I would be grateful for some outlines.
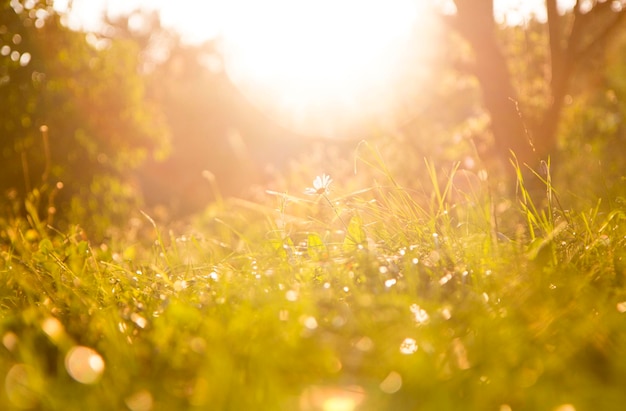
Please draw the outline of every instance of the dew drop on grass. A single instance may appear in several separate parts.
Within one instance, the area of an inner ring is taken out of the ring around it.
[[[144,317],[137,313],[132,313],[131,316],[131,321],[137,325],[138,327],[143,329],[147,326],[148,322],[147,321]]]
[[[418,351],[418,346],[416,340],[412,338],[406,337],[402,342],[399,349],[402,354],[409,355],[413,354]]]
[[[290,290],[285,293],[285,298],[289,301],[295,302],[298,298],[298,293],[294,290]]]
[[[386,274],[388,272],[388,268],[385,266],[380,266],[379,269],[380,274]]]
[[[415,257],[415,258],[412,259],[412,264],[417,265],[419,263],[419,259]]]
[[[410,311],[414,314],[414,318],[415,320],[418,324],[422,324],[426,323],[429,319],[429,314],[417,304],[412,304],[410,307]]]
[[[385,287],[389,288],[395,285],[397,281],[396,279],[389,279],[385,281]]]
[[[105,369],[105,363],[102,357],[94,350],[90,348],[82,346],[73,346],[68,352],[65,358],[65,366],[68,373],[73,379],[82,384],[92,384],[98,381]]]
[[[440,279],[439,282],[440,285],[444,285],[448,283],[452,278],[452,274],[450,273],[448,273]]]

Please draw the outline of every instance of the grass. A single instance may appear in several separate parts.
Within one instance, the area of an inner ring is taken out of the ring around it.
[[[122,237],[98,244],[89,241],[78,225],[60,233],[41,221],[32,205],[27,219],[7,213],[0,225],[0,347],[0,409],[73,410],[377,410],[622,410],[626,397],[626,209],[623,203],[606,210],[599,201],[589,210],[563,210],[550,179],[544,178],[548,207],[536,205],[520,177],[519,200],[495,200],[485,180],[452,167],[446,174],[427,162],[430,189],[406,188],[394,179],[379,155],[364,164],[384,177],[350,193],[321,191],[312,197],[270,191],[267,204],[225,199],[211,206],[186,229],[176,231],[158,225],[146,213],[125,230]]]

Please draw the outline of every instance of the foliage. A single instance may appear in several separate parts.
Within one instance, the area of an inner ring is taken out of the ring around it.
[[[578,1],[563,12],[559,12],[556,0],[545,1],[546,21],[541,23],[533,19],[518,27],[512,27],[507,24],[497,24],[494,20],[494,1],[488,1],[478,3],[466,0],[454,0],[455,14],[443,17],[453,32],[459,35],[471,49],[471,56],[456,56],[465,72],[475,76],[480,86],[483,106],[490,116],[490,130],[493,137],[495,153],[502,160],[507,160],[512,150],[522,162],[536,167],[556,152],[564,105],[571,97],[579,76],[593,71],[593,66],[588,63],[608,53],[615,38],[622,35],[626,13],[623,2],[594,1],[586,2]]]
[[[615,193],[619,193],[624,183],[624,158],[626,143],[626,129],[624,120],[626,116],[626,83],[623,78],[626,71],[626,61],[616,56],[623,56],[626,51],[626,35],[622,35],[615,43],[608,55],[590,64],[602,65],[604,69],[595,71],[591,74],[581,78],[577,85],[578,93],[577,99],[571,101],[565,110],[561,135],[568,138],[562,139],[558,164],[563,169],[558,174],[571,183],[570,196],[579,196],[583,193],[592,193],[596,196],[615,197]],[[567,161],[567,158],[586,158],[584,164]]]
[[[63,189],[56,197],[58,216],[68,211],[72,197],[80,202],[96,201],[98,206],[85,208],[86,213],[104,212],[111,204],[88,189],[96,180],[104,178],[127,179],[129,172],[151,156],[158,156],[166,141],[167,129],[161,121],[157,110],[145,100],[144,81],[137,70],[139,49],[136,43],[125,39],[100,38],[95,35],[72,31],[61,24],[61,20],[49,4],[30,2],[25,7],[18,2],[2,5],[2,47],[10,52],[1,55],[2,82],[0,86],[0,130],[3,135],[0,144],[3,172],[0,182],[1,192],[24,198],[34,187],[49,194],[61,181]],[[109,216],[119,222],[121,216],[112,212]]]
[[[307,197],[276,192],[263,203],[235,201],[214,204],[181,235],[157,225],[147,214],[126,237],[99,244],[87,241],[79,227],[52,234],[38,223],[34,213],[29,220],[4,217],[0,226],[0,279],[6,286],[0,292],[0,373],[5,383],[0,398],[3,409],[163,409],[374,410],[459,409],[480,410],[591,409],[618,410],[626,399],[623,389],[626,378],[626,286],[626,209],[622,204],[603,214],[598,207],[576,211],[553,200],[545,210],[533,203],[520,180],[521,200],[515,204],[492,197],[484,180],[462,185],[454,166],[443,179],[432,162],[424,162],[432,187],[423,190],[403,187],[371,145],[361,145],[359,157],[368,160],[358,173],[373,171],[376,183],[348,193],[333,185],[331,192]],[[544,178],[548,199],[556,198],[556,189]]]

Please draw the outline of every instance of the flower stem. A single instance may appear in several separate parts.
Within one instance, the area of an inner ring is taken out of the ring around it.
[[[341,222],[345,229],[347,234],[349,235],[349,231],[347,225],[341,216],[335,205],[332,203],[326,194],[321,194],[328,203],[335,213],[339,220]]]

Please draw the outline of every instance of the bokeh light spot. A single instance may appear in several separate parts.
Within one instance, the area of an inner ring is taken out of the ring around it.
[[[84,384],[92,384],[98,381],[105,369],[105,363],[102,357],[94,350],[90,348],[82,346],[75,346],[69,350],[65,358],[65,366],[69,375],[78,382]]]
[[[12,332],[8,332],[3,335],[2,342],[4,346],[8,351],[12,351],[16,348],[19,341],[19,340],[18,336],[14,333]]]
[[[310,386],[301,394],[299,408],[302,411],[354,411],[364,401],[366,394],[363,388],[359,386],[348,386],[344,387],[330,386]]]
[[[5,379],[5,388],[7,396],[12,405],[19,409],[32,409],[38,404],[38,400],[32,386],[33,382],[34,370],[30,367],[24,364],[15,364],[8,372]]]
[[[400,351],[402,354],[409,355],[414,353],[418,351],[418,346],[416,340],[412,338],[411,338],[406,337],[402,342],[400,346]]]
[[[380,384],[379,387],[382,391],[388,394],[393,394],[397,392],[401,389],[403,381],[401,376],[398,372],[392,371],[387,376]]]
[[[63,336],[64,334],[64,328],[60,321],[53,317],[49,317],[43,321],[42,326],[42,330],[48,335],[51,340],[58,343]]]
[[[153,407],[154,402],[152,394],[147,390],[140,390],[125,399],[125,402],[128,408],[132,411],[150,411]]]
[[[414,319],[418,324],[422,324],[427,323],[430,317],[428,313],[418,305],[413,303],[410,307],[410,311],[414,314]]]

